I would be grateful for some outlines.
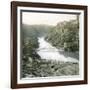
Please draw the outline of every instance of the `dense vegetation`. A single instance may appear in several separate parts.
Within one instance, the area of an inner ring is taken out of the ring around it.
[[[54,46],[58,48],[62,48],[66,51],[74,52],[79,51],[79,24],[78,20],[72,20],[67,22],[57,23],[57,25],[55,27],[46,25],[27,25],[23,24],[22,27],[21,37],[22,49],[22,58],[21,62],[22,60],[21,68],[22,72],[21,70],[21,77],[42,77],[53,76],[70,75],[78,75],[79,73],[79,67],[78,63],[74,63],[68,62],[70,63],[58,62],[53,62],[50,60],[42,60],[40,56],[37,54],[36,50],[39,46],[38,39],[37,37],[41,37],[44,36],[46,40]]]
[[[57,26],[55,26],[52,30],[51,32],[50,30],[50,34],[49,32],[47,36],[46,35],[46,40],[52,44],[54,46],[58,48],[62,48],[66,51],[71,51],[76,52],[74,51],[79,51],[79,24],[77,20],[73,20],[66,22],[58,23]]]

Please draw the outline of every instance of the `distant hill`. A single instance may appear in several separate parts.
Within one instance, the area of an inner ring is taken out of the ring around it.
[[[22,33],[24,37],[34,36],[37,37],[41,37],[47,35],[47,34],[52,28],[52,26],[46,25],[30,25],[22,24]]]

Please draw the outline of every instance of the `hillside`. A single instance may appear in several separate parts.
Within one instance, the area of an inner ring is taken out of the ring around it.
[[[78,24],[77,20],[70,20],[72,21],[65,22],[65,21],[61,23],[57,23],[56,27],[53,28],[52,31],[50,31],[46,37],[46,40],[52,44],[54,46],[58,48],[64,48],[65,51],[74,51],[72,52],[77,51],[79,51],[79,22]]]

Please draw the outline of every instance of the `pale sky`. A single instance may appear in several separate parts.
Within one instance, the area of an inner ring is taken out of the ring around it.
[[[34,25],[46,24],[49,25],[55,25],[53,26],[57,25],[58,22],[67,21],[76,19],[76,15],[72,14],[60,14],[46,13],[35,13],[27,12],[23,12],[22,15],[22,22],[23,24]]]

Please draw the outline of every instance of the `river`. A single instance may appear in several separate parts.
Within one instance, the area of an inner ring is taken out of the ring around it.
[[[69,57],[66,57],[62,54],[59,53],[60,49],[59,51],[56,47],[53,46],[44,39],[44,37],[39,37],[38,40],[39,44],[39,48],[37,50],[38,55],[42,58],[40,59],[43,59],[55,61],[69,62],[74,62],[78,63],[78,60],[75,58],[67,56]],[[61,51],[62,51],[62,50],[61,49]]]

